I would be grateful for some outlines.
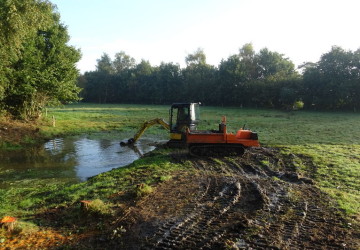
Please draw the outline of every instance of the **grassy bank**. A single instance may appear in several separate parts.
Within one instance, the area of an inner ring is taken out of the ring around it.
[[[239,128],[244,126],[258,132],[261,145],[268,147],[280,147],[284,153],[303,156],[294,158],[298,171],[313,178],[318,186],[337,200],[340,206],[349,216],[359,216],[360,212],[360,114],[347,113],[297,112],[285,112],[273,110],[263,110],[234,108],[202,107],[200,129],[213,129],[217,127],[222,115],[226,115],[228,122],[228,130],[234,132]],[[175,175],[178,170],[187,171],[186,166],[171,164],[166,151],[151,158],[141,159],[128,167],[100,175],[86,182],[70,186],[64,186],[56,182],[38,179],[22,179],[13,184],[11,188],[0,192],[0,216],[11,213],[16,216],[29,216],[40,209],[62,204],[73,203],[81,199],[100,198],[104,200],[114,193],[132,189],[135,192],[147,192],[140,189],[170,178]],[[47,115],[40,124],[39,136],[49,138],[59,136],[100,131],[116,131],[126,139],[132,136],[144,121],[158,117],[168,119],[168,106],[134,105],[111,105],[77,104],[58,108],[49,109]],[[155,136],[162,139],[167,138],[167,132],[159,127],[153,127],[146,132],[145,136]],[[52,123],[52,117],[56,118],[54,127]],[[26,185],[28,181],[36,185]]]

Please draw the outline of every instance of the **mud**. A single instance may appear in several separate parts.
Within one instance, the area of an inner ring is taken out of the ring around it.
[[[159,185],[154,192],[140,201],[126,215],[113,222],[114,227],[127,229],[120,237],[112,240],[113,247],[128,249],[303,249],[359,249],[359,234],[342,216],[335,203],[317,188],[313,184],[312,179],[299,175],[296,171],[296,167],[291,163],[295,155],[282,156],[275,150],[259,148],[247,151],[243,157],[219,158],[193,158],[181,153],[172,155],[175,162],[190,161],[193,167],[197,169],[196,174],[188,175],[179,175],[171,181]]]

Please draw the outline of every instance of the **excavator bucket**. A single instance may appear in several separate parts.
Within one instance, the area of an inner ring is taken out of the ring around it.
[[[134,138],[132,138],[128,139],[125,143],[125,141],[121,141],[120,144],[122,146],[126,146],[133,145],[135,141]]]

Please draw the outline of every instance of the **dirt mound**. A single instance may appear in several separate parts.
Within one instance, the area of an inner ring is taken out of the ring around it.
[[[116,222],[116,227],[125,227],[127,232],[113,242],[115,246],[128,249],[249,249],[302,249],[306,248],[325,249],[356,249],[358,246],[354,240],[359,236],[354,234],[333,203],[329,198],[312,184],[312,180],[298,175],[294,170],[295,166],[290,164],[291,157],[285,159],[280,157],[276,151],[264,149],[256,149],[247,152],[242,158],[189,158],[185,155],[174,155],[174,161],[191,160],[194,167],[199,170],[195,175],[180,175],[171,181],[159,185],[154,192],[142,200],[127,215]]]

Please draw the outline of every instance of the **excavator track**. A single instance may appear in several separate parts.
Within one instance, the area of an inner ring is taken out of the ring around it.
[[[230,156],[235,155],[240,156],[244,154],[245,149],[243,145],[239,144],[190,144],[189,147],[189,154],[193,156]]]

